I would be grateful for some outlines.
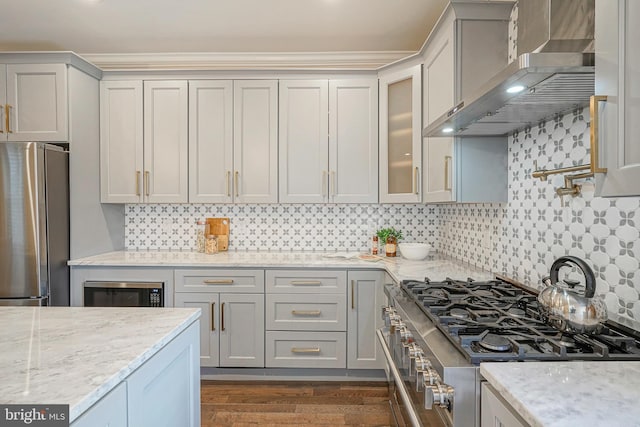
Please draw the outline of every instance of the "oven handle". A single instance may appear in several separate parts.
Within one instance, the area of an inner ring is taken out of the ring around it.
[[[382,329],[379,329],[375,332],[380,343],[388,366],[394,378],[395,384],[399,392],[413,426],[417,426],[421,425],[419,418],[413,409],[411,400],[409,396],[402,378],[398,370],[394,364],[391,354],[383,334]]]
[[[87,281],[83,283],[85,288],[122,288],[145,289],[158,289],[164,287],[162,282],[151,283],[147,282],[105,282]]]

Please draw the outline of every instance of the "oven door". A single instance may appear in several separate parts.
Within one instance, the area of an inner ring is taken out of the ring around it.
[[[389,395],[391,410],[396,426],[402,427],[407,426],[423,426],[416,414],[402,378],[401,374],[395,365],[389,348],[384,336],[384,329],[378,329],[376,333],[382,349],[385,360],[385,369],[389,386]]]
[[[164,307],[164,287],[162,282],[103,282],[88,281],[84,283],[84,306],[91,307]]]

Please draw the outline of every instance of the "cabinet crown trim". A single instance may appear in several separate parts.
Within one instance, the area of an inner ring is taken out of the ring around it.
[[[106,71],[140,71],[161,70],[165,71],[214,70],[367,70],[374,70],[416,53],[411,51],[382,51],[380,52],[259,52],[251,53],[247,52],[187,53],[151,53],[129,54],[84,54],[84,58]]]

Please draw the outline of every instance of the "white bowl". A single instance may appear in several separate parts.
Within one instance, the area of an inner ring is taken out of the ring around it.
[[[403,257],[409,260],[420,260],[425,259],[428,255],[431,249],[431,245],[424,243],[399,243],[398,246],[401,253]]]

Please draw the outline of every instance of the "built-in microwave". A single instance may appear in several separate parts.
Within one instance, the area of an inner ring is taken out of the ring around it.
[[[96,281],[86,281],[83,288],[84,294],[84,306],[89,307],[164,307],[164,284],[161,282],[118,282]]]

